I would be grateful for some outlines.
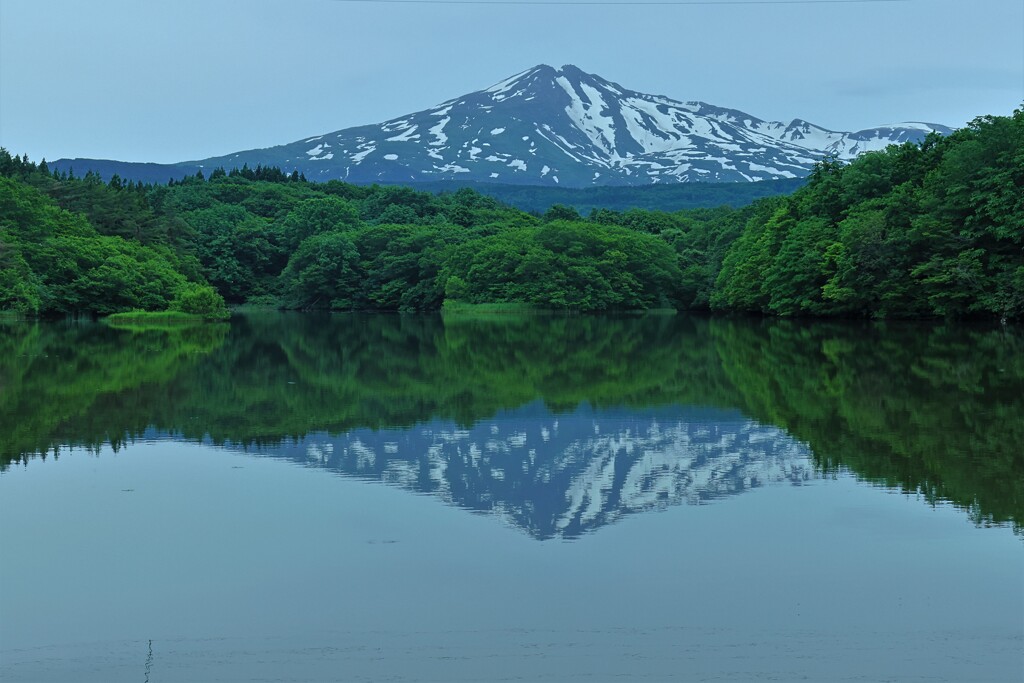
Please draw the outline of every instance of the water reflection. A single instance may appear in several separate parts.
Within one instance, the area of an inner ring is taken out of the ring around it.
[[[539,318],[453,318],[374,315],[317,316],[256,314],[238,317],[229,325],[161,331],[114,330],[98,324],[0,324],[0,468],[75,446],[96,448],[153,434],[237,446],[325,466],[343,473],[393,482],[474,510],[500,513],[538,538],[579,535],[636,510],[720,496],[772,481],[802,481],[817,471],[849,470],[864,480],[956,504],[978,523],[1022,523],[1024,511],[1024,345],[1020,330],[926,325],[845,324],[705,319],[682,316]]]
[[[418,492],[431,494],[470,510],[497,514],[537,538],[573,538],[611,523],[628,514],[683,503],[696,504],[774,482],[800,483],[816,475],[808,449],[777,428],[762,426],[735,413],[711,410],[593,410],[586,406],[566,414],[555,414],[540,404],[533,404],[462,429],[450,422],[434,421],[410,429],[352,430],[338,437],[320,433],[268,450],[272,455],[358,477],[382,481]]]

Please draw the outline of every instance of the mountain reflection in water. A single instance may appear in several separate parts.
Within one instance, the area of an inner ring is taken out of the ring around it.
[[[776,481],[798,483],[823,472],[850,471],[860,479],[958,505],[978,524],[1009,523],[1019,530],[1024,512],[1024,336],[1015,328],[978,329],[940,324],[805,323],[666,316],[620,317],[466,317],[262,313],[236,316],[230,324],[166,330],[122,330],[91,323],[0,323],[0,469],[72,447],[95,449],[157,435],[251,450],[432,494],[463,508],[499,514],[536,538],[572,538],[640,510],[715,498]]]
[[[532,404],[466,428],[436,420],[410,429],[354,430],[339,436],[312,434],[292,443],[269,449],[268,454],[362,478],[383,481],[416,492],[433,494],[452,504],[475,511],[497,514],[537,538],[572,538],[614,522],[626,514],[684,503],[697,504],[773,482],[800,483],[814,476],[814,463],[807,448],[777,428],[762,426],[735,413],[693,409],[649,411],[596,410],[584,406],[568,414],[555,414],[538,404]]]

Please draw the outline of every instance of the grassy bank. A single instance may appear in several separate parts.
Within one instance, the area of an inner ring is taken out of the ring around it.
[[[499,314],[516,314],[549,312],[548,310],[539,308],[531,304],[510,302],[506,303],[470,303],[450,300],[446,300],[442,307],[442,312],[447,313]]]
[[[103,318],[104,322],[112,326],[125,328],[129,327],[142,328],[151,328],[156,327],[169,328],[223,321],[225,318],[210,318],[199,315],[186,313],[178,311],[160,311],[156,312],[144,311],[131,311],[112,314]]]
[[[580,310],[569,308],[548,308],[526,303],[474,303],[446,300],[443,305],[441,310],[444,315],[570,315],[580,314]],[[670,308],[660,308],[658,309],[634,309],[619,311],[609,311],[605,313],[615,315],[646,315],[650,314],[675,315],[677,310]]]

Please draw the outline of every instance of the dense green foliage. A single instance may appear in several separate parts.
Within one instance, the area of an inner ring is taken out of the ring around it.
[[[500,301],[517,302],[543,302],[550,305],[581,310],[602,310],[619,308],[640,309],[672,305],[676,302],[675,291],[680,275],[674,252],[664,241],[653,236],[613,226],[589,225],[578,222],[555,221],[540,227],[501,233],[467,243],[453,253],[447,265],[447,292],[451,298],[476,303]]]
[[[54,312],[72,313],[85,310],[101,313],[137,308],[153,310],[167,307],[176,294],[187,282],[187,276],[178,269],[175,255],[164,246],[146,246],[136,240],[114,235],[101,235],[83,215],[63,210],[34,188],[7,178],[0,178],[0,306],[25,313]]]
[[[436,311],[444,302],[525,304],[541,308],[587,311],[660,308],[729,310],[789,316],[1018,318],[1024,316],[1024,110],[1011,116],[981,118],[955,134],[866,154],[848,165],[826,160],[793,195],[768,197],[746,206],[663,211],[593,209],[585,218],[572,206],[555,204],[539,215],[519,211],[467,187],[438,195],[397,186],[357,186],[335,181],[319,184],[269,168],[217,170],[160,186],[56,173],[0,149],[0,309],[31,313],[107,313],[134,309],[153,310],[224,311],[208,285],[229,304],[262,303],[297,309]]]
[[[188,283],[179,288],[169,306],[171,312],[177,312],[210,320],[227,319],[229,314],[223,299],[209,284]]]
[[[0,285],[0,308],[33,313],[65,313],[171,309],[216,316],[222,307],[212,298],[201,305],[194,298],[209,283],[227,303],[269,303],[296,309],[375,310],[438,310],[446,299],[467,302],[511,302],[539,307],[585,311],[706,305],[716,270],[730,237],[738,233],[748,210],[710,209],[671,213],[635,209],[621,213],[600,209],[584,220],[573,208],[555,205],[543,216],[530,215],[467,188],[439,195],[393,186],[361,187],[334,181],[319,185],[269,169],[212,172],[209,179],[197,176],[161,187],[122,182],[117,176],[105,185],[93,173],[80,180],[1,152],[0,175],[4,177],[2,256],[6,263]],[[37,254],[40,234],[63,236],[65,223],[77,226],[75,250],[96,254],[72,268],[54,271],[48,258],[61,244]],[[117,260],[107,253],[116,248],[128,255]]]
[[[985,117],[945,138],[932,135],[920,146],[909,144],[866,155],[846,166],[829,161],[818,166],[806,186],[788,197],[767,200],[760,204],[757,219],[749,222],[726,257],[711,301],[714,308],[789,315],[906,317],[979,315],[1007,318],[1024,316],[1024,109],[1009,117]]]
[[[154,428],[185,438],[220,443],[276,445],[315,431],[342,432],[356,427],[395,428],[446,418],[467,426],[541,399],[557,412],[571,411],[583,403],[596,407],[712,406],[738,410],[762,423],[777,425],[808,445],[823,472],[845,468],[870,481],[968,509],[977,521],[1024,522],[1024,339],[1013,325],[992,329],[943,324],[818,322],[706,318],[677,315],[621,316],[442,316],[265,314],[236,317],[230,325],[173,326],[135,331],[88,323],[0,323],[0,417],[0,467],[67,445],[95,448],[111,442],[115,447]]]

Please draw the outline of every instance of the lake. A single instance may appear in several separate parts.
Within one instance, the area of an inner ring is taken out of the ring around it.
[[[116,329],[96,322],[0,323],[0,679],[19,682],[364,681],[1013,681],[1024,675],[1024,329],[946,324],[797,322],[654,315],[633,317],[324,315],[251,312],[224,324],[170,330]]]

